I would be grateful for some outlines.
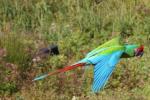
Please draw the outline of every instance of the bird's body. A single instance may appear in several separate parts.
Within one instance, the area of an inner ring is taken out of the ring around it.
[[[70,70],[71,70],[77,67],[83,67],[90,64],[94,65],[94,77],[92,89],[93,92],[97,92],[101,90],[105,85],[110,76],[115,68],[115,65],[119,62],[120,58],[132,57],[137,56],[141,56],[143,53],[143,46],[137,45],[133,45],[125,44],[122,42],[121,41],[121,37],[117,37],[107,42],[102,45],[101,45],[87,54],[83,59],[74,64],[70,66],[64,67],[64,68],[51,73],[46,74],[44,77],[55,74],[60,72],[64,72]],[[34,80],[38,80],[43,78],[42,76],[40,77],[34,79]]]

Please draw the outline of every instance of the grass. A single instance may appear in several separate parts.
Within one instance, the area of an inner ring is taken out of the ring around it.
[[[150,4],[148,0],[102,0],[98,3],[99,0],[73,0],[75,1],[67,0],[32,0],[28,1],[12,0],[14,1],[6,0],[0,0],[0,49],[2,48],[6,49],[6,56],[0,58],[1,67],[0,76],[0,98],[24,100],[28,99],[35,100],[47,99],[70,100],[74,95],[76,99],[87,99],[91,100],[95,99],[110,100],[137,100],[141,99],[146,100],[150,99],[150,84],[149,86],[150,66],[149,60],[150,42]],[[86,79],[82,77],[82,71],[80,69],[56,76],[50,77],[44,80],[34,83],[31,81],[35,76],[45,72],[52,71],[75,62],[84,57],[85,54],[99,45],[110,39],[115,35],[122,31],[132,34],[129,38],[129,43],[140,43],[145,45],[145,53],[142,59],[133,58],[131,59],[124,59],[118,64],[116,69],[104,90],[99,93],[98,95],[92,94],[90,90],[92,82],[92,66],[85,74]],[[34,64],[32,60],[37,50],[42,47],[48,46],[50,44],[56,44],[59,45],[60,55],[56,56],[51,56],[39,63]],[[75,72],[78,75],[74,75]]]

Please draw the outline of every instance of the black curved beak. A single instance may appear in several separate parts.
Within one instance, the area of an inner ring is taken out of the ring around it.
[[[137,52],[136,51],[135,56],[142,57],[144,53],[143,51],[139,51],[141,52]]]
[[[144,53],[144,46],[142,44],[140,47],[135,49],[135,56],[142,57]]]
[[[137,56],[142,57],[144,53],[144,52],[142,51],[143,52],[139,52],[141,53]]]

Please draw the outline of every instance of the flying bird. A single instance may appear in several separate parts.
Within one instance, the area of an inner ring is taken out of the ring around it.
[[[128,58],[138,56],[136,57],[141,57],[143,55],[144,51],[144,47],[143,45],[131,44],[124,44],[121,39],[122,39],[121,37],[117,37],[107,42],[88,53],[85,57],[76,63],[72,65],[64,67],[64,68],[54,71],[35,78],[33,81],[39,80],[44,78],[48,76],[49,76],[63,72],[65,72],[74,69],[78,67],[84,67],[90,65],[94,65],[94,67],[92,91],[95,93],[99,92],[105,85],[110,77],[115,68],[116,64],[118,63],[121,58]]]

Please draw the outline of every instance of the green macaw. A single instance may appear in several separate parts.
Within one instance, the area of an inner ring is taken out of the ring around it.
[[[78,67],[84,67],[88,65],[94,65],[94,78],[92,87],[92,91],[95,93],[99,92],[105,85],[110,76],[115,68],[116,64],[119,62],[120,58],[125,58],[137,56],[142,56],[144,51],[144,47],[143,45],[129,44],[125,44],[122,42],[121,41],[122,38],[121,37],[117,37],[107,42],[102,45],[101,45],[87,54],[83,59],[74,64],[70,66],[67,66],[54,72],[51,72],[43,75],[39,77],[36,77],[33,81],[42,79],[48,76],[62,72],[66,72],[66,71],[74,69]]]

